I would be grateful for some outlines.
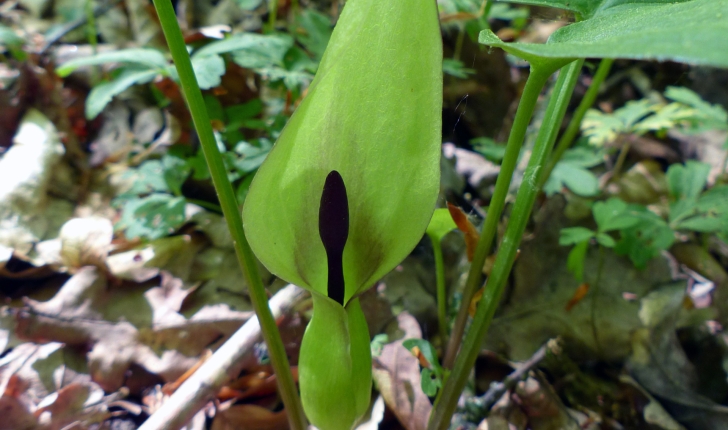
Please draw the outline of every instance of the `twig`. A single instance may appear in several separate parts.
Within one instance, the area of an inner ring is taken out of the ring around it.
[[[486,393],[481,396],[471,400],[471,403],[475,405],[481,410],[487,411],[491,409],[494,404],[502,397],[504,393],[513,388],[519,382],[537,365],[544,359],[549,351],[553,351],[558,348],[558,340],[550,340],[535,352],[535,354],[510,374],[501,382],[492,382]]]
[[[260,339],[261,332],[257,317],[252,317],[227,341],[188,379],[179,388],[158,410],[143,423],[139,430],[169,430],[178,429],[183,426],[214,397],[223,385],[237,377],[243,364],[242,358]],[[272,314],[276,319],[285,314],[304,298],[306,291],[296,286],[291,284],[281,290],[270,299],[269,304]]]

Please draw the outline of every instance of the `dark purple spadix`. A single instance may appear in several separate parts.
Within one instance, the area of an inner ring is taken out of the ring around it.
[[[327,175],[322,192],[319,211],[319,234],[327,254],[328,270],[328,297],[336,301],[343,306],[345,295],[343,267],[343,254],[349,231],[349,215],[348,200],[345,186],[342,178],[338,171],[333,170]]]

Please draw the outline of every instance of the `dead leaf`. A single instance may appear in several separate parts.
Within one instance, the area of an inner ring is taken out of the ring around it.
[[[288,429],[288,419],[285,410],[278,412],[273,412],[265,408],[256,405],[242,404],[244,405],[225,406],[221,407],[214,419],[211,430],[284,430]]]
[[[450,215],[460,231],[464,233],[468,261],[472,261],[480,237],[479,233],[475,227],[470,221],[465,213],[460,208],[455,206],[448,202],[447,204]]]
[[[373,357],[373,378],[381,394],[389,408],[393,411],[403,426],[409,430],[423,430],[427,428],[427,424],[432,406],[429,399],[421,390],[419,361],[401,343],[406,339],[422,337],[420,328],[416,319],[406,312],[402,312],[397,317],[396,324],[391,324],[392,331],[399,333],[398,337],[390,336],[394,341],[383,346],[380,357]]]

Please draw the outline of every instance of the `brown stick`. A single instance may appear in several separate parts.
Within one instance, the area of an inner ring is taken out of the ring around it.
[[[139,430],[175,430],[181,428],[188,422],[215,396],[222,386],[237,377],[241,370],[242,358],[260,339],[260,327],[257,317],[251,318],[226,342],[188,379],[179,388],[158,410],[143,423]],[[271,298],[269,305],[273,315],[276,319],[290,311],[306,295],[306,291],[294,285],[288,285]]]

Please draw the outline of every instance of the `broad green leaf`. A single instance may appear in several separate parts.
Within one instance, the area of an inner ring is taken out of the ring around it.
[[[312,9],[305,9],[296,19],[300,29],[295,33],[297,41],[301,44],[318,59],[322,58],[332,33],[331,18],[328,16]]]
[[[697,201],[691,200],[680,200],[670,205],[670,224],[674,229],[683,230],[690,230],[702,232],[728,232],[728,186],[723,185],[712,188],[701,195]]]
[[[393,3],[370,0],[350,0],[344,9],[308,94],[292,117],[253,181],[244,208],[245,231],[253,250],[266,267],[281,278],[325,295],[327,291],[327,257],[317,229],[319,205],[325,178],[333,169],[339,172],[345,185],[350,210],[349,233],[343,255],[346,301],[394,268],[417,244],[429,223],[438,193],[441,123],[442,53],[435,3],[428,0],[404,0]]]
[[[262,0],[234,0],[235,2],[241,9],[250,11],[256,9],[262,2]]]
[[[221,83],[221,76],[225,74],[226,68],[225,62],[221,56],[213,54],[211,55],[195,55],[191,58],[192,66],[198,82],[199,87],[202,89],[208,89],[219,86]]]
[[[635,266],[639,268],[644,268],[649,260],[657,256],[664,250],[668,249],[674,242],[675,238],[673,230],[667,224],[663,219],[643,206],[635,205],[629,205],[627,209],[633,219],[638,219],[637,223],[629,227],[621,229],[620,233],[621,237],[614,249],[617,254],[629,256]]]
[[[613,248],[616,244],[615,240],[612,237],[605,233],[599,233],[596,237],[597,242],[601,245],[608,248]]]
[[[616,230],[621,230],[635,226],[640,222],[641,218],[632,213],[626,202],[616,198],[610,198],[609,200],[595,203],[592,209],[595,220],[599,228],[599,232],[606,232]]]
[[[584,227],[568,227],[570,228],[565,228],[560,231],[559,245],[565,246],[587,241],[595,236],[595,232],[591,230]]]
[[[716,36],[728,33],[728,0],[654,0],[650,1],[620,0],[591,1],[585,0],[528,1],[523,2],[561,7],[578,12],[588,19],[566,26],[553,33],[546,44],[512,43],[501,46],[513,54],[531,61],[530,57],[555,58],[625,58],[643,60],[673,61],[728,68],[728,38]],[[484,30],[479,37],[480,42],[488,45],[499,46],[494,40],[498,38],[488,30]]]
[[[588,246],[588,241],[584,241],[575,245],[570,252],[567,258],[567,270],[574,275],[575,278],[579,281],[583,280],[584,263]]]
[[[234,164],[236,169],[243,173],[248,173],[253,171],[259,167],[263,163],[271,149],[271,145],[265,140],[261,141],[261,146],[254,146],[247,142],[239,142],[233,151],[241,156]]]
[[[185,206],[186,202],[183,197],[175,197],[168,194],[155,193],[143,198],[129,200],[123,207],[122,215],[116,226],[117,229],[125,230],[125,234],[128,239],[141,237],[149,239],[156,239],[169,235],[185,221]]]
[[[495,163],[500,164],[505,155],[506,145],[496,143],[493,139],[485,137],[471,139],[470,144],[473,145],[475,150],[481,154],[487,159]]]
[[[558,182],[558,186],[551,184],[549,189],[556,188],[560,191],[563,185],[576,194],[585,197],[593,196],[599,193],[599,182],[596,176],[590,171],[580,166],[567,161],[562,161],[556,165],[550,176],[550,181]]]
[[[438,389],[442,386],[442,380],[434,374],[432,370],[428,368],[423,368],[421,371],[421,387],[424,394],[430,397],[434,397],[437,393]]]
[[[457,227],[450,214],[449,210],[446,208],[441,208],[435,210],[428,226],[426,232],[431,239],[434,245],[437,245],[447,233],[457,228]]]
[[[698,118],[694,119],[703,121],[706,127],[717,129],[728,129],[728,112],[722,106],[711,104],[705,101],[695,92],[687,88],[670,86],[665,90],[664,96],[679,103],[695,108]]]
[[[666,176],[669,190],[672,197],[676,199],[696,200],[707,183],[708,175],[710,171],[710,164],[689,160],[684,165],[678,164],[671,165],[667,172]]]
[[[67,76],[79,67],[86,66],[93,66],[114,63],[120,63],[141,66],[149,69],[153,69],[158,72],[165,69],[168,65],[167,59],[163,53],[155,49],[145,48],[132,48],[109,52],[104,52],[90,56],[76,59],[66,62],[56,69],[57,74],[62,77]]]
[[[154,70],[133,68],[124,70],[110,82],[106,82],[96,86],[89,94],[86,100],[86,118],[91,119],[97,117],[114,97],[134,85],[149,83],[158,75],[158,71]]]
[[[148,194],[155,192],[171,192],[164,178],[165,167],[160,160],[149,160],[144,162],[137,168],[127,170],[122,177],[125,182],[131,184],[130,188],[123,193],[120,197],[125,198]]]

